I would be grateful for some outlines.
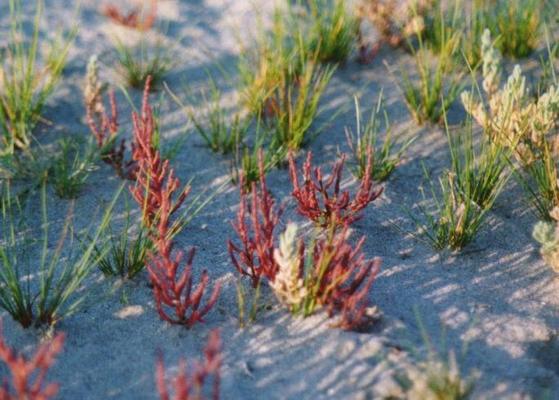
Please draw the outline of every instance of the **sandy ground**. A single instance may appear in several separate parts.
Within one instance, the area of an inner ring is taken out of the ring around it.
[[[423,183],[422,160],[434,177],[449,164],[445,134],[437,127],[417,128],[409,116],[396,85],[383,63],[409,63],[409,55],[385,48],[371,65],[361,66],[353,62],[337,70],[322,105],[326,112],[343,109],[340,115],[310,146],[318,163],[327,165],[334,160],[337,149],[347,151],[343,127],[354,125],[352,95],[362,94],[362,107],[370,109],[382,87],[387,98],[388,111],[397,135],[418,135],[405,160],[387,182],[382,197],[371,205],[354,228],[355,237],[367,235],[366,254],[383,258],[383,268],[371,293],[371,301],[382,310],[383,319],[366,335],[331,329],[323,313],[304,320],[292,317],[268,296],[271,309],[260,315],[256,323],[244,329],[238,328],[235,291],[236,273],[230,263],[225,241],[234,234],[229,223],[234,217],[238,201],[237,189],[229,184],[177,238],[178,248],[198,247],[195,269],[207,268],[212,278],[225,285],[218,303],[205,322],[190,330],[166,324],[157,317],[145,274],[119,287],[96,272],[88,284],[89,300],[80,312],[60,323],[57,329],[68,334],[64,349],[49,377],[61,384],[59,399],[156,399],[154,368],[157,350],[161,350],[171,374],[181,358],[199,357],[209,331],[219,326],[224,340],[221,395],[225,399],[354,399],[377,398],[382,388],[391,385],[390,372],[396,366],[423,359],[426,353],[417,314],[435,345],[457,350],[463,371],[480,371],[474,398],[559,398],[559,295],[559,280],[541,260],[530,234],[536,219],[527,209],[522,190],[511,180],[476,240],[459,255],[439,254],[394,227],[412,231],[414,227],[405,212],[420,200],[418,188]],[[255,7],[269,14],[273,2],[230,0],[161,0],[160,19],[166,27],[165,38],[172,45],[175,66],[165,81],[180,95],[184,83],[196,88],[205,85],[205,70],[221,65],[232,74],[238,48],[235,33],[243,35],[255,22]],[[110,38],[123,33],[98,13],[98,1],[82,1],[80,28],[62,83],[49,102],[45,113],[53,126],[39,128],[37,135],[45,144],[62,135],[88,135],[81,98],[81,85],[89,55],[99,54],[103,67],[102,77],[115,84],[120,83],[112,68],[115,60]],[[210,152],[195,134],[188,135],[172,164],[184,182],[194,176],[193,194],[228,180],[229,160]],[[76,202],[76,225],[86,226],[99,202],[108,201],[121,182],[103,164],[90,177],[82,195]],[[191,129],[179,108],[167,96],[162,99],[161,112],[166,147],[181,142]],[[4,332],[9,343],[30,352],[40,333],[23,329],[5,315]],[[74,1],[47,0],[47,19],[56,26],[69,26],[74,19]],[[285,169],[270,172],[268,183],[277,199],[288,200],[291,186]],[[52,221],[61,221],[69,204],[51,194],[49,208]],[[6,0],[0,6],[0,28],[5,29],[8,21]],[[123,129],[129,133],[128,108],[121,106]],[[455,105],[450,118],[463,119],[462,107]],[[285,221],[299,219],[290,202]],[[236,93],[232,89],[224,93],[224,102],[231,103]],[[138,105],[140,93],[131,92]],[[122,204],[115,218],[123,216]],[[356,184],[347,176],[347,186]],[[126,103],[119,94],[120,105]]]

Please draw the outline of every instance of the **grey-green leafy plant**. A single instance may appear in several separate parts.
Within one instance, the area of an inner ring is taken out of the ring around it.
[[[418,315],[418,322],[424,342],[427,348],[427,355],[418,355],[420,361],[413,364],[404,369],[397,370],[394,377],[399,389],[397,393],[392,393],[382,398],[396,400],[436,400],[466,400],[471,399],[480,373],[474,369],[466,378],[461,370],[455,350],[446,350],[445,331],[441,336],[440,343],[434,344],[427,333],[424,325]],[[466,345],[462,350],[463,355],[466,351]]]
[[[143,89],[148,76],[152,76],[152,87],[157,88],[162,82],[165,76],[172,67],[172,61],[167,47],[160,41],[153,44],[143,37],[138,44],[130,46],[119,40],[115,40],[115,47],[118,57],[119,71],[128,84],[132,87],[138,89]]]
[[[447,126],[451,159],[451,168],[442,173],[437,185],[431,180],[425,166],[424,171],[429,184],[429,189],[431,196],[432,207],[426,207],[422,204],[417,205],[422,217],[411,216],[419,229],[421,237],[438,250],[448,248],[452,250],[459,250],[472,241],[485,222],[488,213],[504,186],[510,175],[508,171],[507,151],[484,138],[479,148],[474,145],[471,122],[456,135],[451,136]],[[421,187],[422,196],[425,202],[426,196]]]
[[[549,215],[553,217],[553,222],[539,221],[534,227],[533,232],[533,236],[536,241],[541,244],[540,253],[545,261],[555,272],[559,273],[559,232],[557,220],[559,217],[559,208],[555,208]]]
[[[48,180],[59,197],[65,199],[72,199],[77,198],[84,186],[89,175],[93,168],[93,159],[96,153],[95,149],[91,143],[87,143],[85,146],[81,146],[76,140],[66,138],[59,141],[60,151],[52,160],[48,176]]]
[[[367,172],[367,161],[369,148],[373,153],[373,167],[371,172],[373,180],[382,182],[388,179],[400,161],[404,153],[415,139],[413,137],[395,144],[392,132],[390,121],[387,113],[384,107],[383,93],[381,92],[378,98],[376,105],[372,110],[369,118],[364,125],[362,122],[362,115],[358,99],[355,96],[356,128],[356,132],[346,127],[346,138],[352,154],[350,161],[352,173],[360,180]],[[379,145],[379,133],[381,130],[385,132],[382,145]]]
[[[346,0],[308,0],[309,14],[308,22],[310,25],[308,37],[309,43],[308,47],[312,52],[316,52],[318,61],[324,62],[345,63],[349,58],[355,46],[357,39],[359,27],[359,21],[348,8]]]
[[[85,299],[87,292],[82,290],[85,280],[98,261],[94,248],[100,241],[112,216],[112,211],[119,195],[115,196],[104,212],[97,227],[90,227],[91,242],[84,247],[75,242],[78,236],[73,227],[71,208],[67,216],[57,241],[54,244],[49,236],[53,227],[48,217],[46,188],[43,184],[40,197],[41,223],[42,235],[37,237],[25,226],[26,218],[25,209],[12,198],[7,187],[3,188],[7,193],[2,200],[2,246],[0,246],[0,306],[25,328],[32,326],[52,325],[75,312]]]
[[[4,57],[0,59],[0,153],[12,153],[18,148],[27,148],[31,143],[33,129],[41,119],[44,105],[55,89],[60,79],[67,60],[68,53],[77,32],[75,28],[65,35],[59,35],[55,41],[49,44],[47,52],[41,64],[41,56],[44,43],[40,36],[40,28],[43,12],[43,0],[37,0],[35,6],[36,10],[33,22],[33,30],[30,38],[26,39],[23,23],[23,12],[21,6],[21,0],[9,0],[9,9],[10,29],[7,39],[7,49]]]

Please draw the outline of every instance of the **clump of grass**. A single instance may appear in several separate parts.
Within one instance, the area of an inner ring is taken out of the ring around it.
[[[558,150],[555,145],[553,149],[550,143],[544,141],[537,153],[535,158],[529,162],[524,164],[521,171],[516,171],[516,176],[524,188],[539,218],[548,221],[550,220],[550,211],[559,205],[559,184],[558,180],[559,176],[557,164]]]
[[[56,194],[61,198],[66,199],[76,199],[82,190],[93,167],[92,161],[94,157],[95,151],[91,143],[87,143],[85,147],[80,145],[76,140],[65,138],[59,142],[60,151],[52,161],[48,179],[53,186]]]
[[[106,277],[119,277],[123,279],[132,279],[143,270],[147,262],[148,253],[152,250],[152,244],[145,232],[141,227],[137,233],[132,232],[130,210],[127,208],[125,219],[125,224],[119,233],[116,233],[110,224],[107,228],[107,238],[102,246],[96,245],[94,248],[96,256],[98,260],[98,268]]]
[[[359,28],[359,21],[347,8],[346,0],[311,0],[309,3],[310,13],[309,17],[311,26],[309,34],[310,40],[309,48],[317,54],[317,59],[322,62],[345,63],[351,55],[355,45]]]
[[[168,50],[160,40],[153,44],[143,37],[139,43],[131,46],[126,44],[119,40],[116,40],[115,47],[118,57],[119,71],[129,86],[138,89],[143,89],[148,76],[151,76],[153,88],[159,86],[162,82],[165,76],[172,67],[172,62]]]
[[[399,368],[394,375],[395,383],[398,385],[395,392],[383,393],[382,398],[396,400],[400,399],[413,400],[435,399],[440,400],[466,400],[471,398],[476,382],[479,378],[479,371],[473,370],[466,378],[462,373],[458,361],[455,350],[446,350],[445,331],[441,336],[440,342],[435,346],[427,333],[426,328],[417,314],[418,323],[427,351],[427,355],[417,354],[420,361],[408,366],[403,369]],[[464,347],[462,353],[463,356],[468,348]],[[447,353],[446,359],[442,353]]]
[[[260,176],[259,157],[263,158],[263,174],[265,175],[273,168],[279,164],[285,159],[287,152],[282,148],[265,148],[258,146],[249,147],[247,144],[237,150],[234,158],[231,163],[231,182],[234,184],[243,183],[242,190],[250,193],[252,184],[258,181]],[[258,155],[262,152],[262,156]],[[241,175],[243,179],[241,181]]]
[[[434,53],[439,54],[444,51],[447,44],[452,41],[461,41],[463,30],[461,23],[462,11],[457,1],[453,6],[448,8],[444,8],[441,0],[434,0],[432,3],[434,9],[424,17],[425,23],[425,27],[422,34],[422,37],[425,43]],[[461,56],[457,51],[456,56]]]
[[[272,112],[269,122],[273,136],[272,141],[272,147],[284,147],[290,150],[296,151],[309,141],[308,133],[313,123],[320,112],[319,107],[321,98],[335,70],[332,66],[322,67],[316,63],[316,58],[304,63],[302,70],[296,81],[292,80],[292,75],[288,73],[281,76],[280,83],[274,90],[271,97],[271,108]]]
[[[273,92],[278,85],[282,76],[293,75],[293,81],[298,74],[300,59],[300,48],[303,44],[300,35],[297,39],[291,32],[300,31],[300,27],[294,24],[291,14],[286,15],[277,9],[274,14],[273,24],[270,31],[265,31],[260,22],[255,45],[248,46],[241,44],[241,52],[238,67],[240,82],[241,103],[251,113],[260,116],[270,114],[270,98]]]
[[[41,66],[40,60],[43,41],[40,37],[40,26],[43,13],[43,0],[37,0],[35,6],[36,10],[31,38],[25,41],[21,4],[20,0],[9,0],[10,31],[7,38],[7,47],[5,56],[0,59],[0,153],[13,153],[16,148],[26,148],[30,145],[32,138],[32,131],[41,118],[44,105],[55,89],[65,66],[69,50],[76,34],[76,29],[72,29],[68,34],[59,36],[55,41],[50,44]]]
[[[487,213],[492,207],[510,175],[507,171],[507,159],[508,153],[501,147],[485,139],[477,150],[474,146],[472,128],[470,123],[455,135],[451,135],[447,127],[451,160],[451,168],[445,171],[438,180],[438,188],[430,178],[426,169],[424,168],[425,175],[428,180],[433,204],[433,209],[418,205],[422,218],[411,217],[420,229],[420,235],[437,250],[442,250],[446,248],[456,251],[461,249],[473,240],[485,221]],[[423,188],[421,188],[422,196],[426,198]]]
[[[233,153],[244,141],[248,133],[251,122],[251,118],[243,116],[239,113],[235,113],[232,118],[228,117],[229,112],[225,110],[221,104],[222,94],[214,80],[210,78],[209,85],[209,96],[202,90],[201,95],[204,106],[204,111],[202,117],[197,116],[193,108],[185,106],[181,100],[168,88],[167,89],[173,98],[183,109],[193,123],[196,130],[207,146],[214,152],[224,154]]]
[[[22,151],[0,156],[0,179],[15,181],[19,183],[25,183],[32,188],[37,187],[46,180],[51,166],[52,160],[45,156],[48,151],[39,146],[38,149],[28,148]]]
[[[368,173],[367,169],[368,149],[373,149],[373,166],[370,172],[373,180],[378,182],[382,182],[388,179],[400,161],[402,156],[409,146],[413,142],[415,138],[411,138],[399,144],[397,149],[395,149],[396,144],[392,136],[392,131],[388,115],[384,107],[383,93],[381,93],[378,98],[376,106],[372,110],[369,118],[364,126],[362,123],[362,116],[360,106],[357,97],[354,99],[356,116],[356,132],[354,133],[350,128],[346,128],[346,136],[353,158],[351,171],[360,180]],[[380,147],[378,143],[378,137],[381,129],[385,132],[384,141]]]
[[[400,67],[402,82],[400,87],[403,93],[409,111],[418,124],[423,124],[427,122],[440,123],[445,112],[458,96],[462,87],[460,80],[462,75],[451,72],[450,79],[446,79],[448,74],[452,67],[459,42],[456,36],[445,42],[436,61],[432,62],[432,57],[423,44],[421,36],[419,36],[419,49],[413,51],[415,65],[418,75],[419,82],[413,82],[404,67]]]
[[[541,15],[543,2],[539,0],[497,0],[496,4],[492,7],[493,11],[489,16],[488,21],[488,26],[494,36],[498,37],[497,42],[497,47],[503,55],[518,58],[528,57],[538,46],[542,33],[541,29],[542,21]]]
[[[460,48],[470,68],[475,69],[479,66],[482,58],[481,50],[481,40],[483,33],[487,26],[488,12],[488,4],[483,0],[473,0],[472,2],[457,3],[457,7],[468,7],[468,3],[470,7],[464,13],[465,24],[461,41]]]
[[[240,328],[243,328],[256,321],[258,314],[266,305],[261,304],[261,282],[259,281],[255,287],[251,286],[245,287],[242,280],[238,279],[236,286],[237,297],[238,315],[238,319]]]
[[[239,68],[241,80],[241,100],[250,113],[264,120],[272,133],[271,145],[276,148],[283,147],[297,151],[308,139],[308,132],[320,111],[319,106],[320,100],[335,70],[335,65],[320,66],[318,60],[320,50],[312,51],[306,43],[303,30],[291,13],[283,14],[277,10],[274,19],[274,23],[270,32],[260,31],[255,51],[243,51]]]
[[[0,251],[0,306],[25,328],[44,325],[50,326],[74,313],[86,296],[86,292],[79,291],[97,261],[94,249],[102,237],[111,218],[113,208],[118,196],[114,197],[101,218],[101,223],[92,232],[90,244],[84,247],[74,245],[75,235],[72,225],[72,209],[68,214],[56,246],[50,241],[51,225],[48,218],[47,210],[46,189],[43,185],[40,204],[42,216],[42,236],[36,239],[24,224],[25,218],[22,206],[13,200],[9,192],[9,188],[3,188],[7,193],[2,199],[2,245]]]

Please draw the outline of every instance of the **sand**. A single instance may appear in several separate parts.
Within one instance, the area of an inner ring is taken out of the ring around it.
[[[68,335],[63,351],[48,377],[61,385],[58,399],[156,399],[154,371],[157,351],[161,351],[171,375],[182,357],[191,360],[200,356],[210,329],[220,328],[223,340],[222,399],[376,399],[385,388],[393,385],[390,371],[425,358],[426,350],[421,324],[440,353],[455,349],[464,374],[480,371],[473,398],[490,399],[559,398],[559,279],[540,258],[530,231],[537,220],[527,207],[522,189],[511,179],[476,240],[460,254],[439,253],[401,231],[415,230],[406,212],[422,199],[418,188],[423,182],[422,161],[434,178],[449,165],[445,134],[438,126],[417,127],[410,117],[395,81],[384,65],[410,64],[410,58],[404,52],[383,48],[373,63],[363,66],[352,61],[337,70],[323,101],[324,115],[316,122],[318,127],[334,109],[342,112],[308,148],[314,152],[316,162],[326,167],[334,161],[337,151],[348,151],[343,127],[354,126],[352,95],[362,95],[362,107],[369,111],[383,87],[395,135],[417,135],[404,160],[384,186],[383,196],[372,204],[354,226],[354,237],[366,236],[365,254],[383,258],[382,270],[369,297],[380,310],[384,316],[367,334],[330,329],[330,321],[321,313],[306,319],[294,318],[276,302],[267,287],[263,292],[270,309],[262,313],[254,324],[240,330],[237,319],[236,289],[237,274],[230,262],[225,242],[234,235],[230,225],[238,204],[237,188],[228,184],[177,238],[177,248],[197,247],[196,276],[205,267],[213,280],[222,282],[223,290],[217,305],[204,322],[190,330],[166,324],[158,318],[145,272],[132,282],[118,284],[95,271],[85,289],[90,293],[85,307],[55,327]],[[165,82],[177,93],[184,96],[184,83],[196,88],[205,86],[207,68],[215,72],[219,64],[232,74],[238,50],[236,32],[245,37],[255,23],[255,8],[269,16],[274,2],[230,0],[161,0],[160,19],[167,28],[161,35],[172,45],[175,65]],[[98,13],[99,1],[82,1],[79,20],[80,29],[63,80],[48,103],[44,114],[53,125],[38,127],[37,136],[45,145],[64,135],[89,136],[80,94],[88,56],[98,54],[102,64],[102,77],[115,85],[122,84],[112,68],[115,58],[111,40],[117,34],[135,40],[127,30],[116,27]],[[229,160],[208,150],[169,95],[162,98],[161,109],[165,146],[183,145],[171,162],[183,182],[194,176],[192,193],[221,186],[228,178]],[[106,165],[101,165],[90,176],[82,194],[76,201],[76,225],[81,228],[90,222],[93,208],[110,199],[121,183]],[[25,330],[4,314],[4,333],[9,343],[30,353],[41,335],[37,330]],[[75,20],[74,1],[47,1],[47,21],[66,28]],[[267,179],[272,192],[280,201],[289,200],[291,187],[286,169],[274,169]],[[52,222],[63,220],[69,202],[57,199],[49,188],[49,211]],[[123,131],[130,135],[129,108],[119,92]],[[225,91],[223,104],[234,105],[235,91],[220,78]],[[290,200],[284,220],[301,221]],[[0,4],[0,29],[8,24],[7,4]],[[465,116],[459,104],[454,104],[450,118],[458,121]],[[124,216],[123,201],[115,212],[115,220]],[[353,189],[355,183],[348,173],[344,184]],[[142,93],[131,91],[137,105]]]

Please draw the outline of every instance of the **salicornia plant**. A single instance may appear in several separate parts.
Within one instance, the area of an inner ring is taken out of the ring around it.
[[[405,45],[407,40],[413,40],[417,34],[423,31],[426,25],[426,19],[429,14],[434,12],[435,4],[435,0],[363,0],[359,3],[358,10],[358,14],[360,18],[369,20],[379,32],[381,41],[393,47]]]
[[[7,36],[8,41],[5,57],[0,58],[0,153],[13,153],[16,148],[26,148],[31,144],[33,128],[41,118],[43,107],[59,81],[66,63],[68,53],[76,33],[76,29],[65,35],[59,36],[54,42],[50,43],[46,54],[42,58],[41,48],[44,44],[40,34],[40,28],[43,11],[43,0],[37,0],[35,6],[36,10],[31,37],[27,39],[24,30],[22,18],[21,0],[9,0],[10,20],[10,30]]]
[[[0,248],[0,306],[25,328],[32,326],[51,325],[75,312],[86,296],[86,292],[80,291],[87,277],[98,261],[95,250],[95,246],[100,246],[101,240],[112,215],[112,210],[118,196],[114,197],[102,216],[99,226],[89,228],[91,241],[85,247],[76,242],[77,237],[72,226],[72,211],[71,208],[55,245],[51,240],[52,225],[48,220],[46,190],[44,185],[40,197],[40,207],[42,215],[42,236],[38,238],[34,237],[29,229],[24,225],[25,219],[24,209],[11,198],[8,187],[4,189],[8,193],[2,200],[2,244]]]
[[[396,144],[392,135],[392,131],[388,115],[384,108],[383,92],[382,91],[378,98],[376,105],[372,110],[369,119],[363,125],[359,99],[355,98],[356,125],[355,132],[349,128],[346,128],[346,138],[352,154],[351,165],[352,172],[358,179],[362,179],[367,172],[367,163],[369,148],[373,153],[373,163],[372,170],[370,171],[372,179],[379,182],[385,181],[392,173],[400,161],[403,154],[415,138],[408,139]],[[385,133],[383,143],[379,145],[379,133],[382,129]]]
[[[380,269],[381,260],[377,258],[368,261],[362,251],[364,237],[355,246],[348,242],[349,232],[346,226],[341,232],[331,228],[313,240],[307,249],[304,243],[297,235],[298,231],[296,224],[290,223],[279,239],[279,247],[274,250],[274,258],[279,270],[270,284],[279,301],[288,307],[292,313],[306,317],[311,315],[323,306],[331,317],[338,314],[340,320],[335,324],[343,329],[356,330],[363,329],[372,321],[368,306],[368,295]]]

